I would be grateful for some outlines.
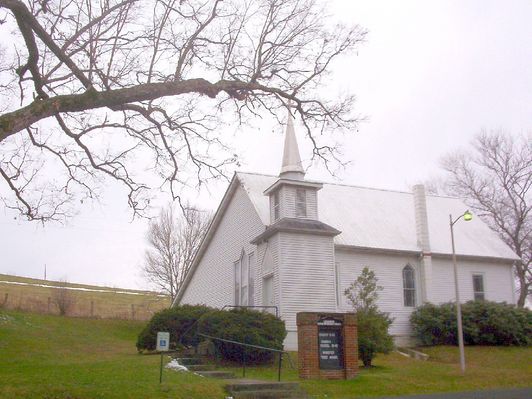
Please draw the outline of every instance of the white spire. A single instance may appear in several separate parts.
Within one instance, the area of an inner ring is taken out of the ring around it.
[[[281,170],[279,177],[284,178],[300,180],[303,180],[305,173],[301,161],[293,124],[293,118],[289,108],[288,113],[288,120],[285,135],[283,158]]]

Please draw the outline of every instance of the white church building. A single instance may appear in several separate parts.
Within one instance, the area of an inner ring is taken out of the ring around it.
[[[297,350],[296,313],[305,311],[348,312],[352,310],[343,292],[360,274],[365,266],[374,271],[382,288],[378,307],[395,318],[390,331],[399,345],[411,342],[412,333],[409,318],[415,307],[425,302],[437,304],[454,300],[455,296],[449,217],[462,215],[467,208],[459,199],[441,196],[426,195],[423,185],[416,185],[411,193],[305,180],[292,120],[289,116],[286,132],[282,167],[279,176],[236,172],[233,177],[194,260],[183,287],[173,304],[202,304],[220,308],[225,305],[275,306],[286,325],[288,333],[285,343],[286,350]],[[459,222],[454,226],[458,267],[458,278],[461,301],[483,299],[493,301],[515,303],[512,266],[517,257],[477,216],[470,221]]]

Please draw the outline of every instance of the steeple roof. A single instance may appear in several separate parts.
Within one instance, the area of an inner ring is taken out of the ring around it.
[[[284,178],[298,180],[303,180],[305,173],[302,165],[299,151],[294,128],[292,115],[289,109],[288,111],[288,120],[285,135],[284,150],[281,171],[279,175],[280,178]]]

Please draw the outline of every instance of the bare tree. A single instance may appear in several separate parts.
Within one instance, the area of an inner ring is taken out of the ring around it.
[[[466,202],[515,252],[521,259],[515,266],[515,272],[519,285],[518,306],[523,307],[531,292],[532,274],[530,263],[532,256],[532,228],[531,205],[532,165],[532,145],[531,137],[522,136],[516,138],[500,131],[487,132],[483,130],[474,140],[468,150],[445,157],[441,164],[448,174],[443,186],[445,193],[465,198]]]
[[[173,301],[179,291],[190,268],[195,254],[206,232],[210,222],[209,215],[186,204],[183,211],[175,218],[173,209],[170,205],[161,211],[159,217],[150,223],[147,238],[150,248],[146,250],[143,271],[148,280],[163,292],[168,293]]]
[[[158,0],[151,2],[132,0],[81,1],[63,0],[0,0],[0,33],[3,37],[5,58],[0,67],[0,175],[5,184],[4,204],[31,220],[55,220],[70,216],[80,200],[98,197],[98,190],[106,180],[116,181],[127,189],[129,203],[134,215],[143,215],[150,200],[149,188],[158,187],[170,193],[173,200],[179,200],[182,187],[225,176],[227,166],[238,161],[219,134],[221,123],[242,123],[265,115],[278,116],[291,100],[313,146],[313,156],[326,163],[340,161],[335,147],[327,143],[327,132],[333,130],[353,131],[358,120],[353,111],[354,95],[341,96],[323,89],[333,61],[354,49],[365,37],[366,32],[358,26],[348,27],[333,24],[324,11],[328,2],[315,0]]]
[[[52,295],[52,301],[57,307],[61,316],[68,315],[75,303],[75,297],[72,291],[68,288],[68,284],[65,280],[58,283],[56,288],[53,288]]]

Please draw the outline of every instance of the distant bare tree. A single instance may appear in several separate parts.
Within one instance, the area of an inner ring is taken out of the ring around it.
[[[62,281],[56,285],[59,288],[53,288],[52,297],[52,301],[57,307],[61,316],[64,316],[70,313],[71,310],[75,303],[75,297],[71,289],[67,289],[67,281]]]
[[[531,294],[532,274],[530,263],[532,256],[532,219],[531,215],[532,157],[532,136],[520,136],[516,138],[501,131],[481,132],[472,142],[468,150],[449,155],[442,160],[442,165],[447,173],[447,178],[444,182],[443,189],[446,193],[464,198],[466,202],[514,251],[521,259],[515,266],[515,272],[519,285],[518,307],[524,307],[527,297]]]
[[[210,223],[210,217],[206,212],[198,210],[186,204],[183,211],[175,214],[171,205],[161,211],[159,217],[150,223],[147,239],[150,247],[146,250],[143,271],[148,280],[159,289],[171,296],[172,302],[182,286],[185,278],[190,269],[192,261]]]
[[[333,131],[354,132],[358,119],[353,107],[354,95],[324,90],[333,62],[355,49],[367,33],[358,26],[346,27],[333,22],[327,12],[328,2],[324,0],[115,0],[93,1],[27,0],[0,0],[0,169],[0,200],[29,220],[60,220],[73,214],[80,201],[97,197],[106,180],[119,184],[127,193],[128,203],[134,215],[145,215],[151,198],[150,187],[161,188],[175,200],[180,200],[180,190],[193,182],[197,185],[227,175],[226,167],[238,161],[221,134],[220,124],[236,124],[264,117],[284,117],[288,102],[292,102],[313,146],[313,156],[326,162],[339,161],[337,149],[326,133]]]

